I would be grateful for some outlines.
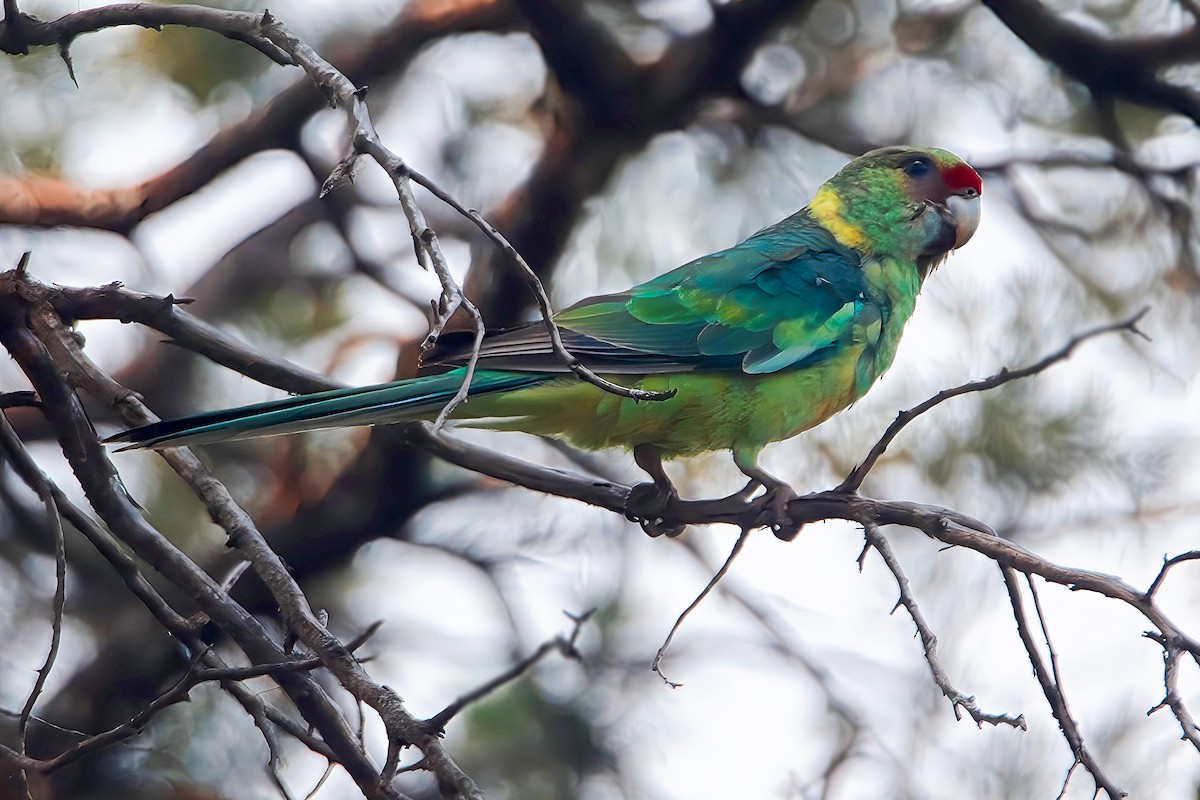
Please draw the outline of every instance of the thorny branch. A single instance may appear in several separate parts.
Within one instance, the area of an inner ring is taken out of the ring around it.
[[[44,481],[33,487],[42,501],[54,535],[55,573],[55,589],[52,607],[51,641],[44,664],[38,670],[35,682],[21,711],[18,722],[19,753],[22,757],[28,754],[27,739],[28,727],[39,698],[44,689],[60,650],[66,597],[66,558],[64,534],[61,518],[48,481]],[[0,425],[9,428],[6,416]],[[23,256],[22,261],[27,263],[27,256]]]
[[[874,547],[897,581],[899,596],[895,608],[904,607],[914,622],[921,640],[926,660],[935,683],[952,705],[956,720],[961,718],[960,710],[965,711],[981,728],[984,722],[997,726],[1003,724],[1027,730],[1027,724],[1023,714],[1015,717],[1007,714],[996,714],[984,712],[976,705],[974,697],[963,694],[953,686],[941,665],[937,652],[938,641],[912,593],[909,581],[887,537],[873,524],[864,525],[865,545],[859,559],[860,571],[868,550]]]

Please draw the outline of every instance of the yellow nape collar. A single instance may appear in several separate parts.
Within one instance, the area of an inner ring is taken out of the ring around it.
[[[867,240],[865,234],[861,228],[845,220],[842,214],[842,203],[837,193],[827,186],[822,186],[808,206],[809,214],[831,233],[841,245],[864,252]]]

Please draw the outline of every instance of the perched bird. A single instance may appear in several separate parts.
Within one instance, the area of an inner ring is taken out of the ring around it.
[[[654,482],[640,486],[629,504],[650,534],[679,532],[654,518],[676,494],[660,462],[717,450],[730,450],[740,471],[765,490],[782,527],[792,489],[757,466],[758,455],[767,443],[787,439],[815,426],[861,398],[890,365],[924,279],[948,254],[970,240],[980,220],[981,178],[967,163],[945,150],[887,146],[854,159],[821,187],[807,207],[728,249],[705,256],[623,292],[587,298],[554,315],[566,348],[587,367],[624,385],[656,392],[676,390],[671,399],[640,403],[578,379],[555,354],[543,322],[486,335],[467,401],[453,413],[458,424],[560,437],[581,448],[627,447]],[[380,424],[434,418],[460,387],[470,349],[441,354],[441,364],[458,367],[438,374],[372,386],[321,392],[156,423],[117,434],[108,441],[152,448],[215,442],[324,428]]]

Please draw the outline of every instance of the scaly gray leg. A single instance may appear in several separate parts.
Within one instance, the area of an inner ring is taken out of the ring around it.
[[[672,501],[678,499],[678,493],[663,469],[661,448],[651,445],[636,445],[633,450],[634,460],[652,479],[654,483],[644,483],[634,486],[626,502],[626,517],[640,524],[645,533],[653,537],[665,534],[670,537],[678,536],[686,526],[666,524],[663,519],[663,514]]]
[[[734,463],[742,473],[765,489],[765,494],[758,500],[770,507],[773,521],[771,529],[775,536],[785,541],[790,541],[795,538],[802,526],[792,522],[788,508],[789,502],[799,497],[789,484],[765,471],[757,463],[758,451],[751,452],[734,450],[733,455]]]

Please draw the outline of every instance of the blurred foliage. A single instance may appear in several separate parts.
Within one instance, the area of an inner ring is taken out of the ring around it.
[[[459,750],[464,767],[497,797],[527,800],[549,800],[577,796],[584,778],[602,769],[612,769],[616,757],[602,745],[586,707],[573,703],[550,702],[537,690],[535,681],[524,679],[503,689],[499,694],[471,708],[467,720],[467,740]]]
[[[160,32],[144,31],[139,34],[137,54],[152,69],[187,90],[201,103],[212,100],[214,90],[229,81],[241,82],[252,78],[267,68],[269,64],[258,52],[240,43],[214,33],[199,32],[176,26],[168,26]]]

